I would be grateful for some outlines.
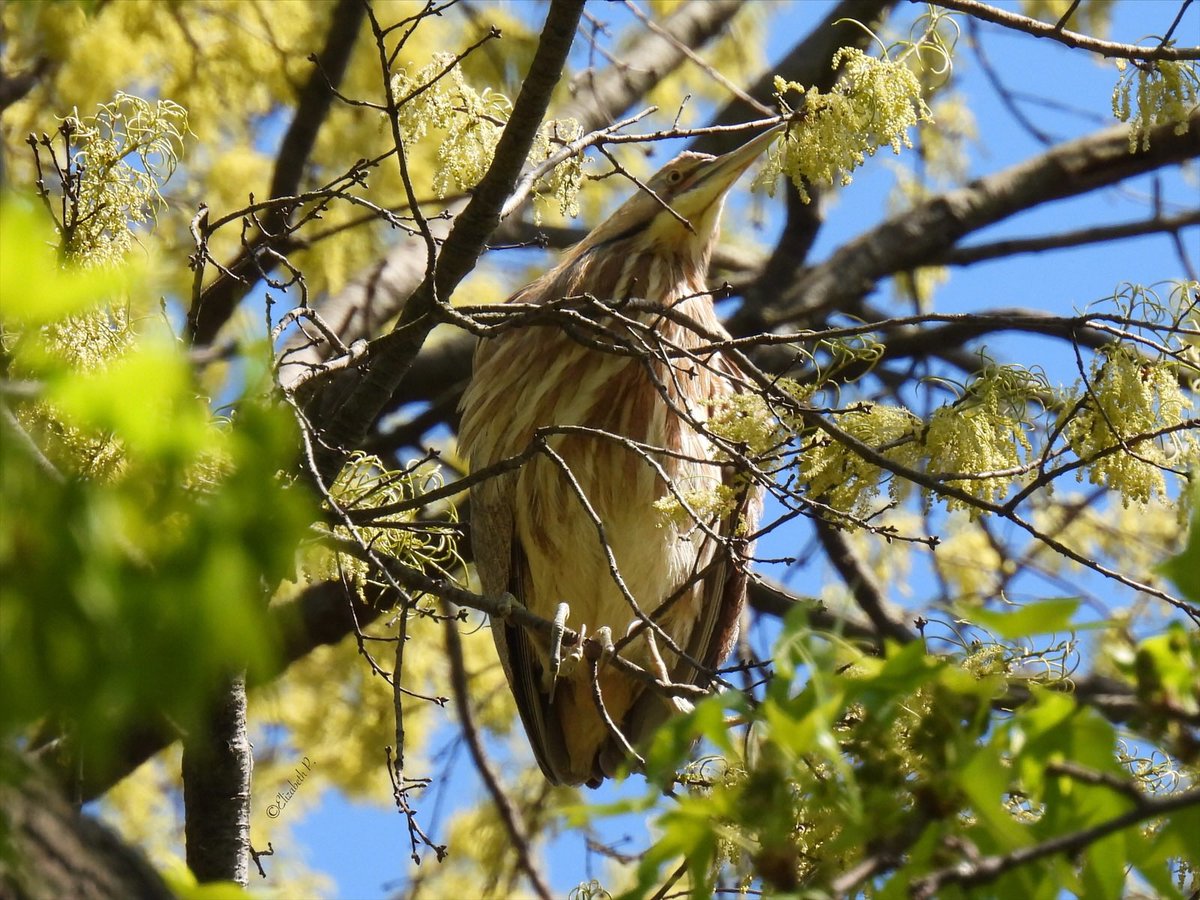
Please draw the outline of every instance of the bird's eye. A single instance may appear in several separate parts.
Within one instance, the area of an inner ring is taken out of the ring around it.
[[[666,178],[667,184],[673,186],[678,184],[682,181],[684,176],[682,171],[678,169],[668,171]]]

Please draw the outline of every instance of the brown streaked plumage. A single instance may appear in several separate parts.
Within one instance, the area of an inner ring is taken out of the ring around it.
[[[463,400],[459,440],[474,471],[526,450],[537,428],[553,425],[581,425],[671,452],[652,454],[681,493],[715,487],[731,478],[708,438],[688,420],[703,423],[722,399],[734,393],[737,369],[719,353],[702,350],[694,357],[640,359],[589,348],[555,326],[510,329],[479,343],[473,377]],[[701,669],[669,649],[660,635],[655,643],[672,681],[704,685],[733,645],[745,593],[744,560],[729,560],[727,548],[692,523],[664,524],[652,505],[670,492],[653,465],[617,441],[594,435],[556,435],[549,444],[569,469],[602,523],[622,580],[638,605]],[[770,131],[720,158],[686,152],[669,163],[640,190],[545,274],[510,298],[513,303],[542,304],[586,294],[608,303],[637,298],[674,307],[708,334],[725,335],[704,284],[725,192],[774,137]],[[557,461],[541,453],[520,469],[477,485],[471,492],[473,547],[484,592],[493,595],[509,592],[532,612],[550,620],[560,602],[570,604],[569,626],[592,634],[606,625],[618,641],[638,619],[613,575],[593,521]],[[551,782],[597,785],[619,765],[625,754],[595,707],[588,665],[565,666],[551,686],[548,642],[516,626],[496,621],[492,634],[538,762]],[[601,665],[598,678],[606,712],[635,746],[672,713],[668,701],[611,667]],[[640,313],[669,347],[698,350],[711,342],[697,332],[654,313]],[[621,653],[656,674],[660,668],[643,633]],[[752,527],[758,498],[743,497],[740,519]],[[730,534],[734,516],[708,523],[717,533]],[[610,323],[618,336],[632,337],[625,327]]]

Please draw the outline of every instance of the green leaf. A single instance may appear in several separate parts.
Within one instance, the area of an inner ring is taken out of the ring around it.
[[[219,442],[219,433],[213,430],[208,411],[192,389],[190,369],[185,358],[171,346],[151,346],[130,352],[102,371],[62,378],[47,398],[79,428],[117,435],[132,455],[178,464],[190,461],[199,453],[212,448]]]
[[[44,211],[34,207],[29,199],[6,196],[0,199],[0,283],[0,317],[11,325],[40,325],[95,308],[105,299],[134,286],[141,279],[139,270],[130,266],[82,268],[65,266],[60,259],[56,247],[58,239]]]
[[[1182,595],[1192,603],[1200,604],[1200,481],[1192,487],[1192,514],[1186,547],[1180,553],[1156,567],[1156,571],[1170,579]]]
[[[731,692],[702,700],[691,713],[670,719],[657,729],[645,753],[647,777],[664,787],[673,780],[677,770],[685,761],[698,738],[706,738],[724,754],[733,754],[730,731],[726,721],[726,703],[741,700],[741,695]]]
[[[168,345],[133,350],[100,372],[84,375],[63,371],[48,377],[48,395],[59,405],[63,421],[102,431],[125,448],[122,469],[108,479],[50,478],[18,441],[0,440],[0,508],[22,511],[0,517],[0,684],[0,733],[11,733],[46,715],[72,721],[92,760],[102,766],[104,753],[132,723],[162,714],[185,728],[201,714],[211,691],[228,672],[244,667],[252,677],[265,675],[274,664],[274,637],[266,611],[266,592],[295,568],[295,549],[317,514],[310,496],[281,482],[277,472],[289,464],[299,440],[290,413],[249,401],[239,404],[232,423],[214,424],[196,390],[184,355]]]
[[[1020,825],[1003,805],[1005,794],[1011,789],[1012,771],[1007,764],[1000,749],[994,742],[981,749],[953,776],[961,789],[971,802],[971,808],[980,826],[988,831],[999,847],[1006,851],[1028,844],[1030,840],[1027,830]]]
[[[1104,897],[1118,897],[1122,895],[1122,889],[1125,879],[1125,867],[1129,858],[1126,843],[1127,830],[1109,835],[1093,844],[1084,853],[1081,880],[1087,896]],[[1129,828],[1136,829],[1137,825]]]
[[[971,610],[966,617],[976,624],[986,628],[1000,638],[1010,640],[1032,635],[1072,630],[1076,628],[1071,621],[1080,603],[1079,598],[1064,597],[1044,600],[1028,604],[1012,612],[1002,612],[980,609]]]
[[[1138,644],[1133,664],[1133,673],[1136,677],[1139,697],[1144,701],[1177,709],[1192,716],[1200,712],[1200,634],[1178,622],[1171,622],[1164,633],[1147,638]]]

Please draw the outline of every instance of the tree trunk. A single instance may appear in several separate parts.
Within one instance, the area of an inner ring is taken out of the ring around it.
[[[246,719],[246,693],[244,677],[238,676],[231,682],[214,709],[204,730],[184,739],[182,769],[184,786],[186,861],[199,882],[233,881],[244,886],[248,884],[249,862],[249,826],[252,750],[248,737]]]
[[[123,900],[136,897],[151,900],[168,900],[173,896],[158,874],[138,851],[126,845],[107,826],[81,813],[65,799],[60,790],[46,773],[32,766],[25,760],[5,756],[0,762],[0,827],[0,899],[8,900],[56,900],[67,897],[77,900]]]

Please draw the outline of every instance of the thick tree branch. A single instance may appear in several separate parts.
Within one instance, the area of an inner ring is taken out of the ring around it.
[[[842,246],[824,262],[802,273],[778,297],[775,306],[756,311],[763,321],[742,315],[734,325],[735,333],[745,333],[810,319],[836,309],[850,309],[885,276],[929,264],[965,235],[1024,210],[1055,200],[1091,191],[1200,154],[1200,109],[1190,115],[1186,132],[1178,135],[1170,123],[1152,129],[1149,150],[1130,153],[1128,127],[1120,126],[1059,145],[1037,157],[937,197],[890,218],[868,232]]]
[[[394,330],[371,343],[367,370],[326,427],[317,460],[321,476],[329,483],[340,467],[346,453],[360,445],[374,421],[404,377],[433,327],[442,318],[440,307],[475,264],[487,240],[496,227],[503,204],[515,184],[564,67],[583,6],[583,0],[553,0],[535,55],[497,147],[494,159],[463,214],[458,217],[443,246],[437,264],[407,301]]]
[[[748,584],[748,604],[758,613],[782,619],[800,605],[806,605],[809,625],[818,630],[838,634],[875,648],[882,647],[880,635],[872,624],[846,614],[832,612],[817,600],[794,596],[783,587],[768,580],[756,576],[751,578]]]
[[[332,12],[325,45],[319,56],[309,58],[316,66],[299,94],[295,113],[277,154],[270,192],[271,197],[283,197],[298,193],[304,171],[320,130],[332,106],[336,87],[343,79],[363,22],[365,7],[363,0],[339,0]]]
[[[1145,47],[1102,40],[1078,33],[974,0],[929,0],[935,5],[951,10],[964,13],[978,19],[1020,31],[1035,37],[1051,39],[1073,48],[1087,50],[1109,58],[1120,58],[1143,61],[1168,60],[1200,60],[1200,47],[1170,47],[1161,43],[1154,47]]]
[[[334,90],[344,75],[365,14],[364,0],[339,0],[332,13],[324,47],[316,58],[314,68],[299,95],[291,124],[283,139],[277,158],[271,186],[271,199],[295,195],[319,130],[326,118],[334,98]],[[246,249],[201,293],[197,304],[188,312],[188,334],[193,343],[204,344],[211,342],[257,275],[258,257],[263,248],[273,246],[275,234],[283,229],[291,211],[281,207],[273,207],[261,219],[265,232],[258,234]]]
[[[866,569],[850,546],[843,533],[830,523],[818,519],[814,523],[817,536],[830,561],[844,582],[859,606],[871,621],[879,635],[905,644],[915,639],[916,634],[894,617],[886,607],[885,593],[870,571]]]
[[[44,56],[38,56],[28,68],[15,73],[10,73],[0,70],[0,113],[22,99],[40,83],[57,65]]]
[[[61,787],[26,759],[6,754],[0,762],[0,808],[3,812],[4,853],[0,854],[0,897],[27,900],[59,900],[66,897],[82,900],[123,900],[134,897],[149,900],[168,900],[176,896],[138,850],[127,845],[104,824],[78,811],[62,796]]]
[[[981,358],[967,346],[972,340],[1003,332],[1016,332],[1054,337],[1094,349],[1120,339],[1116,330],[1102,330],[1103,323],[1076,316],[1064,317],[1025,308],[997,309],[965,314],[933,314],[902,319],[889,318],[873,305],[863,304],[858,313],[865,321],[864,328],[879,336],[882,351],[878,358],[849,364],[838,370],[838,379],[850,382],[875,369],[883,362],[936,356],[968,374],[980,370]],[[774,373],[795,373],[795,350],[788,344],[763,344],[749,352],[754,362],[766,371]],[[808,369],[798,376],[802,382],[816,376],[816,370]]]
[[[1158,215],[1141,221],[1073,230],[1054,235],[997,241],[991,243],[952,248],[930,261],[934,264],[965,266],[1020,254],[1079,247],[1091,244],[1147,235],[1178,232],[1182,228],[1200,225],[1200,210],[1193,209],[1174,215]]]
[[[722,30],[744,5],[743,0],[703,0],[679,5],[660,25],[666,36],[645,30],[620,54],[620,60],[600,71],[588,70],[575,77],[570,86],[575,99],[565,107],[560,115],[577,119],[587,132],[606,126],[636,103],[686,59],[683,47],[701,47]]]
[[[239,676],[233,679],[219,697],[213,712],[202,730],[185,738],[182,761],[185,814],[185,840],[188,866],[199,882],[232,881],[246,887],[249,874],[249,831],[252,758],[246,723],[246,688],[244,679]]]

